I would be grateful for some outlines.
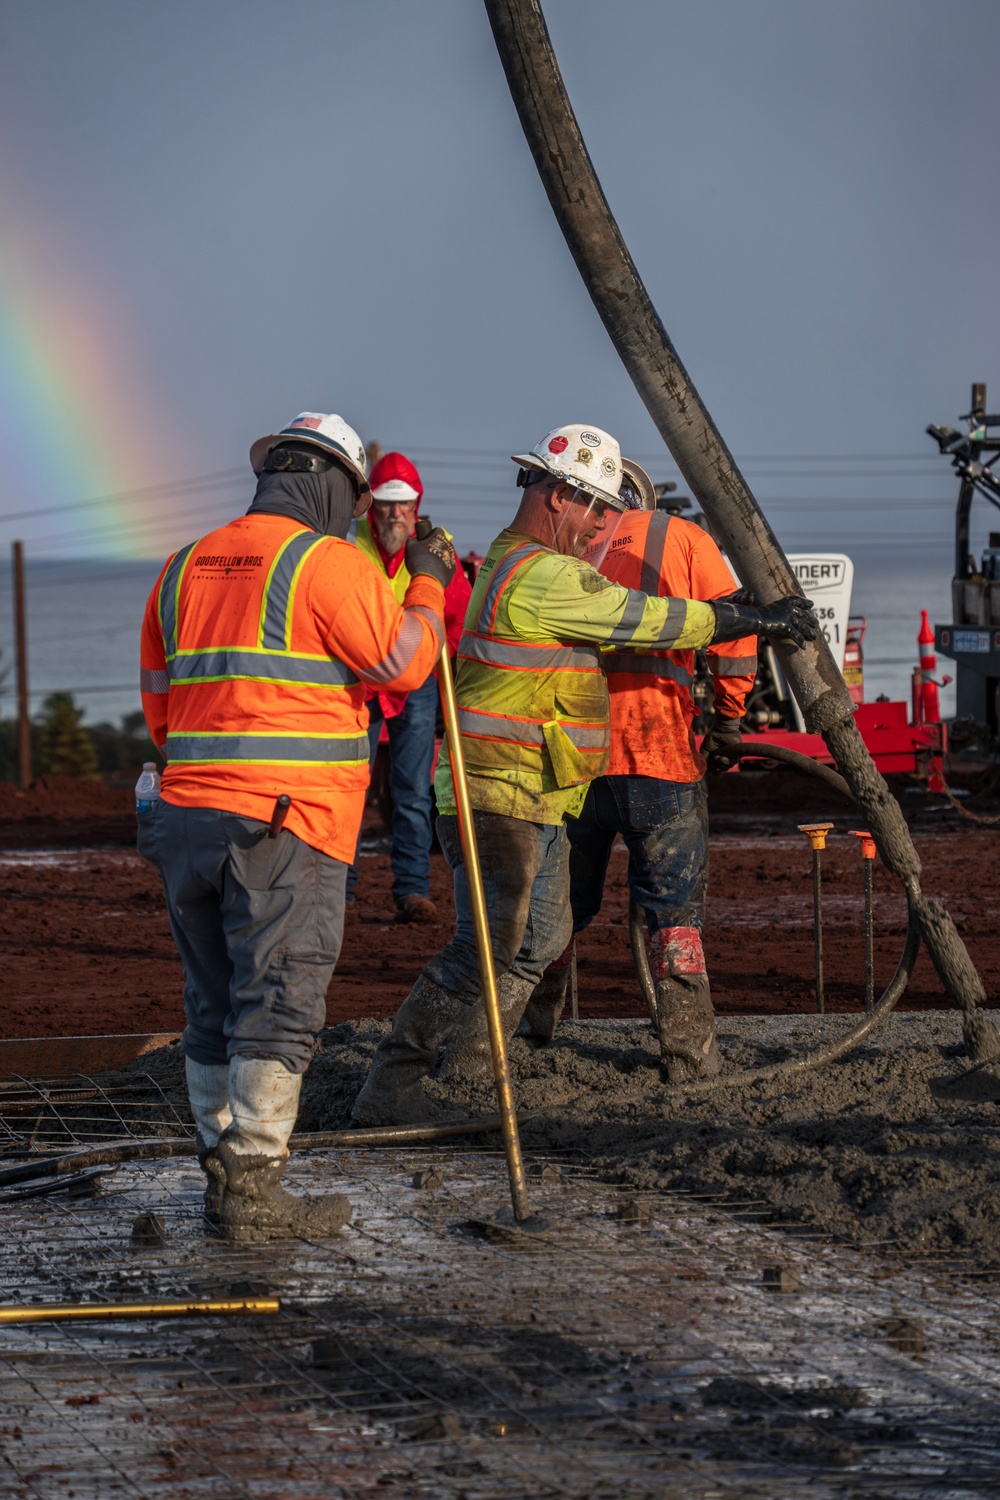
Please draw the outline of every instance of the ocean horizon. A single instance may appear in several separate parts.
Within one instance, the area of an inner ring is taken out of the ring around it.
[[[85,713],[85,724],[120,723],[122,717],[139,709],[138,669],[139,635],[145,602],[162,565],[161,561],[78,560],[32,561],[25,563],[31,712],[38,715],[44,698],[53,691],[70,691]],[[946,623],[950,616],[952,558],[950,548],[909,550],[859,544],[840,548],[854,560],[855,573],[851,612],[868,618],[865,646],[865,693],[869,701],[882,694],[909,702],[910,675],[918,657],[916,640],[922,607],[928,609],[932,623]],[[13,717],[16,711],[10,563],[0,569],[0,688],[0,718]],[[954,686],[941,690],[943,716],[954,715]],[[955,669],[943,658],[938,665],[938,677]],[[798,547],[789,551],[832,551],[838,549]]]

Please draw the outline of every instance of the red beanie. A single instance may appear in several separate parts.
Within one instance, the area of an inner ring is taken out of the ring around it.
[[[419,501],[423,494],[423,487],[417,467],[403,454],[398,452],[390,452],[383,455],[373,468],[369,481],[373,500],[387,502],[394,501],[409,502],[415,500]]]

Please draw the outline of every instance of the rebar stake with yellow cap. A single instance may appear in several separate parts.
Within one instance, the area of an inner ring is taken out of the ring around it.
[[[815,988],[817,1013],[823,1014],[825,1010],[823,968],[821,870],[821,851],[825,849],[827,835],[835,826],[831,823],[798,825],[800,831],[807,835],[812,850],[814,905]]]
[[[864,863],[865,877],[865,1005],[866,1013],[871,1013],[874,1006],[874,964],[873,941],[873,869],[876,856],[876,846],[869,831],[850,830],[851,834],[861,840],[861,851]]]

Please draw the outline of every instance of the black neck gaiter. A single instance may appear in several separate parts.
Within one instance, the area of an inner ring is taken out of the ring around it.
[[[356,496],[355,484],[343,468],[336,463],[324,473],[262,473],[259,477],[256,492],[247,514],[267,513],[289,517],[322,534],[345,539],[352,519]]]

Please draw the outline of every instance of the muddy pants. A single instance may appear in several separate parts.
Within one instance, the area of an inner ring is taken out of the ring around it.
[[[693,974],[705,971],[701,940],[708,875],[708,819],[706,782],[678,783],[639,775],[601,777],[591,785],[580,818],[569,823],[571,900],[574,932],[582,931],[600,911],[611,850],[616,836],[620,833],[629,853],[628,879],[631,893],[646,916],[655,979],[673,972]]]
[[[346,865],[316,850],[285,829],[274,839],[268,838],[266,823],[211,808],[184,809],[162,801],[139,819],[139,850],[161,873],[171,927],[183,962],[185,1015],[184,1052],[197,1063],[224,1064],[233,1056],[280,1060],[292,1073],[303,1074],[310,1060],[316,1034],[325,1022],[325,996],[342,941]]]
[[[494,960],[498,976],[509,971],[514,978],[537,983],[550,962],[561,953],[570,940],[569,879],[569,849],[565,826],[541,824],[476,810],[474,818]],[[437,822],[438,837],[454,876],[456,931],[448,945],[427,963],[423,973],[434,983],[472,1003],[481,993],[478,958],[456,816],[441,816]]]

